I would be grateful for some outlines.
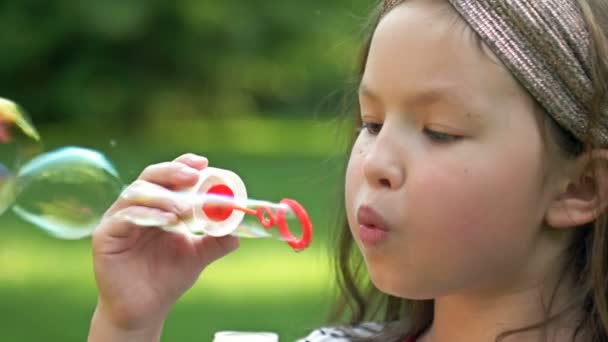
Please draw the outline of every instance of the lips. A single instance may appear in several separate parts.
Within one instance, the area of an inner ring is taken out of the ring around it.
[[[358,237],[365,245],[374,245],[379,243],[388,238],[389,229],[384,219],[375,210],[368,206],[361,206],[357,212],[357,220],[359,224]]]
[[[368,206],[361,206],[357,212],[357,219],[359,224],[368,228],[387,231],[388,230],[384,220],[375,210]]]

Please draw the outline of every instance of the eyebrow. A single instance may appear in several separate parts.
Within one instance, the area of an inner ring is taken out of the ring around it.
[[[456,88],[447,86],[443,87],[434,87],[430,86],[421,89],[417,89],[415,93],[402,99],[402,103],[406,103],[408,107],[424,106],[428,106],[442,102],[450,106],[456,106],[461,109],[450,113],[464,117],[469,120],[482,125],[485,121],[484,116],[480,115],[476,110],[470,107],[470,101],[467,100],[466,93],[459,92]],[[367,97],[381,103],[380,96],[365,84],[361,83],[359,89],[359,95]]]
[[[437,87],[428,87],[428,88],[419,90],[412,96],[407,99],[414,104],[426,105],[438,102],[441,100],[444,100],[448,99],[453,101],[451,102],[460,102],[458,101],[454,101],[456,97],[447,87],[443,88]],[[381,97],[378,95],[370,88],[365,84],[361,83],[359,87],[359,95],[362,96],[367,97],[379,102]]]

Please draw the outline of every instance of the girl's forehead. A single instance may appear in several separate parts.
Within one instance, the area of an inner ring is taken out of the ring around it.
[[[480,46],[480,42],[476,35],[447,2],[437,3],[433,1],[426,2],[416,1],[406,1],[389,12],[380,21],[374,32],[371,48],[373,53],[379,50],[387,50],[395,57],[406,60],[425,53],[428,57],[435,57],[429,61],[443,60],[446,65],[451,61],[456,62],[471,62],[475,63],[488,60],[486,53]],[[445,54],[436,54],[441,51]]]
[[[411,0],[400,4],[384,16],[374,32],[362,82],[367,89],[378,94],[394,91],[402,92],[414,88],[428,91],[449,89],[456,90],[464,96],[485,96],[497,98],[529,96],[509,72],[489,50],[485,49],[475,34],[446,1],[427,1]]]

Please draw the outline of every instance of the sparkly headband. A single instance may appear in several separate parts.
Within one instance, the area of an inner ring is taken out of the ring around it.
[[[448,0],[473,30],[477,33],[493,53],[497,55],[514,76],[540,104],[556,122],[582,141],[586,140],[586,131],[589,124],[589,115],[593,92],[590,36],[580,9],[575,0]],[[600,145],[604,146],[608,145],[608,107],[604,107],[599,115],[598,129],[593,131],[593,136]],[[384,4],[383,15],[405,0],[386,0]]]

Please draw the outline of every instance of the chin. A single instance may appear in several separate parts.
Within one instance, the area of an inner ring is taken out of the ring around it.
[[[385,294],[400,298],[412,300],[424,300],[433,299],[436,295],[430,291],[429,286],[403,275],[399,276],[399,272],[391,271],[378,272],[373,272],[370,270],[369,272],[372,283],[378,290]]]

